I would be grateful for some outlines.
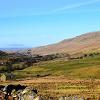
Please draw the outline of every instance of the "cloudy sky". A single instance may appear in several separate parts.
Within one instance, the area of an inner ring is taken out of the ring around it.
[[[57,42],[67,38],[70,38],[79,35],[83,33],[95,31],[100,31],[100,0],[1,0],[0,3],[0,48],[12,48],[35,47],[43,45],[45,45]]]

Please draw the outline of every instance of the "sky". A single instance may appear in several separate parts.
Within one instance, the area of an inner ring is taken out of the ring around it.
[[[71,38],[80,35],[84,33],[96,31],[100,31],[100,0],[0,0],[0,48],[19,48],[36,47],[50,44],[58,42],[64,39]]]

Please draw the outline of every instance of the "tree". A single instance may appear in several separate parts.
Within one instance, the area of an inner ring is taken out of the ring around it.
[[[8,73],[11,73],[12,69],[12,63],[10,62],[6,62],[6,69]]]

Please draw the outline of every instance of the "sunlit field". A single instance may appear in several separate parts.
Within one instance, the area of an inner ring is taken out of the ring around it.
[[[99,100],[100,88],[100,57],[98,54],[97,56],[91,57],[89,57],[82,59],[67,61],[63,59],[50,61],[41,62],[33,65],[33,66],[30,67],[19,71],[14,71],[12,72],[16,75],[16,79],[12,81],[8,81],[5,83],[3,84],[10,84],[11,82],[14,84],[18,84],[18,83],[29,86],[33,86],[35,88],[39,91],[38,94],[43,96],[47,98],[48,97],[53,97],[70,96],[75,96],[87,98],[91,97],[92,99],[93,100]]]

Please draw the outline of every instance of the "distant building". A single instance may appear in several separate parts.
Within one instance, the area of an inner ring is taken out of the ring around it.
[[[1,74],[0,77],[0,81],[2,82],[6,82],[8,80],[13,80],[15,76],[11,73],[6,73],[8,74]]]
[[[1,82],[5,82],[7,77],[6,76],[5,74],[1,74],[0,79]]]

